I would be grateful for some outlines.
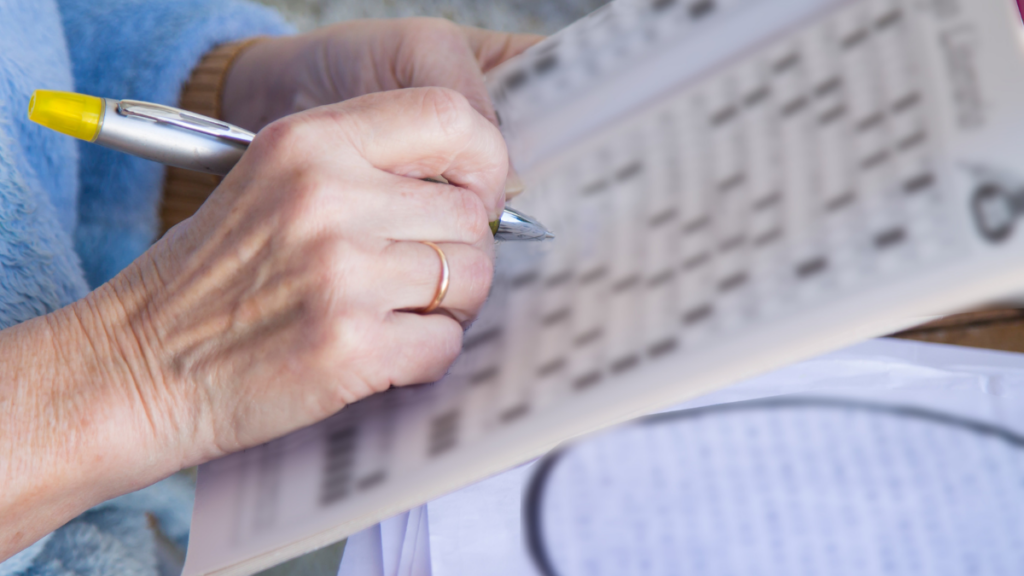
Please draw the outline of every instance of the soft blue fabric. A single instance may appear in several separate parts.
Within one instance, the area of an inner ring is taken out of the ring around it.
[[[77,148],[72,140],[29,123],[25,117],[29,95],[33,89],[44,86],[70,90],[73,86],[69,59],[56,5],[49,1],[19,0],[0,0],[0,329],[59,308],[81,297],[87,288],[78,259],[73,250],[71,236],[76,218],[77,176]]]
[[[199,58],[216,44],[258,34],[284,33],[287,29],[270,10],[230,0],[58,0],[73,67],[76,89],[81,92],[118,99],[129,98],[173,105],[177,102],[182,84]],[[75,247],[83,262],[89,283],[94,287],[106,281],[132,261],[152,243],[158,225],[159,191],[164,175],[163,166],[82,142],[81,147],[81,190],[78,209],[79,219],[74,235]]]
[[[0,0],[0,329],[52,311],[83,297],[90,288],[105,282],[144,251],[156,237],[163,166],[75,141],[30,123],[25,116],[31,91],[42,88],[76,91],[113,98],[133,98],[175,105],[183,83],[200,57],[216,44],[260,34],[281,34],[289,30],[271,10],[236,0]],[[143,491],[119,498],[92,510],[0,565],[0,576],[40,576],[156,573],[152,532],[147,526],[144,511],[158,518],[162,532],[183,546],[187,542],[192,490],[185,479],[174,477]]]
[[[147,512],[160,520],[160,529],[183,549],[187,543],[189,519],[195,490],[188,478],[176,475],[143,490],[112,500],[85,513],[52,534],[32,558],[29,567],[8,574],[31,576],[113,575],[136,576],[157,576],[157,569],[154,534],[148,526]],[[5,576],[6,562],[0,565],[0,576]]]

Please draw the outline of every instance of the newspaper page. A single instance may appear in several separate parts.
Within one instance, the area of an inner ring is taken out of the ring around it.
[[[552,228],[558,239],[547,244],[502,244],[492,295],[449,375],[438,383],[390,391],[356,403],[316,426],[201,466],[185,575],[252,573],[336,540],[417,505],[535,457],[568,439],[651,412],[789,363],[904,327],[921,316],[949,313],[1024,290],[1024,234],[1014,230],[1024,206],[1024,173],[1018,154],[1024,140],[1024,52],[1020,17],[1012,0],[617,0],[496,69],[488,80],[514,164],[529,190],[514,203]]]

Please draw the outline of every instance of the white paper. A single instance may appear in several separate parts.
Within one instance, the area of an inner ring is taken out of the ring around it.
[[[351,536],[346,543],[346,549],[339,567],[338,576],[429,576],[431,561],[430,556],[428,519],[426,506],[421,506],[392,517]]]
[[[523,465],[477,484],[472,485],[432,501],[426,505],[430,513],[429,532],[432,576],[480,574],[480,566],[487,566],[488,576],[528,576],[533,573],[531,564],[523,552],[522,527],[520,515],[522,488],[533,469],[533,465]]]
[[[493,293],[449,376],[434,385],[392,391],[355,404],[318,425],[201,467],[186,574],[247,573],[321,546],[467,484],[529,460],[568,439],[714,391],[742,379],[910,325],[916,317],[951,312],[1024,290],[1024,235],[1015,232],[1024,180],[1017,168],[1024,125],[1024,71],[1018,19],[1003,0],[731,0],[657,3],[619,0],[495,70],[489,81],[513,162],[529,189],[515,204],[552,227],[558,239],[545,245],[502,244]]]
[[[728,389],[673,407],[671,411],[779,396],[854,399],[887,405],[919,407],[1024,433],[1024,355],[893,340],[879,340],[827,355],[736,384]],[[671,487],[649,487],[653,471],[629,464],[629,460],[664,462],[659,475],[718,485],[723,494],[747,502],[785,503],[785,489],[762,478],[743,487],[730,478],[707,477],[720,468],[687,468],[679,455],[697,442],[716,446],[724,462],[738,451],[729,444],[736,441],[727,416],[701,429],[712,436],[684,438],[669,444],[644,444],[644,450],[616,452],[608,443],[598,444],[602,458],[613,458],[616,464],[595,464],[605,471],[633,470],[635,475],[611,474],[638,495],[633,506],[649,509],[646,533],[667,533],[678,542],[694,541],[689,525],[707,531],[710,564],[699,571],[703,574],[731,573],[786,574],[805,573],[793,566],[779,568],[778,557],[819,557],[824,551],[888,523],[887,514],[916,514],[921,518],[957,514],[940,495],[922,492],[935,472],[922,468],[930,453],[947,451],[926,446],[914,461],[882,462],[877,444],[857,461],[864,474],[899,476],[920,487],[919,504],[880,501],[872,506],[863,526],[830,525],[818,540],[783,531],[776,536],[783,550],[755,550],[735,560],[746,565],[723,569],[722,561],[732,551],[722,543],[735,536],[728,527],[747,524],[757,526],[756,509],[730,506],[720,501],[690,512],[680,523],[658,513],[673,507]],[[522,496],[535,467],[520,467],[430,502],[430,530],[433,576],[474,576],[486,564],[489,576],[528,576],[536,573],[524,546],[522,530]],[[966,543],[949,542],[946,550],[924,543],[905,541],[896,536],[888,543],[905,559],[914,555],[906,550],[919,545],[918,559],[927,566],[914,570],[893,568],[893,574],[962,574],[963,565],[944,554],[961,552]],[[1024,558],[1003,537],[1005,520],[988,515],[977,518],[977,539],[991,541],[985,563],[1003,562],[1003,569],[988,573],[1017,573],[1024,564]],[[561,557],[586,557],[605,546],[622,546],[622,542],[580,541],[577,526],[550,524],[548,540]],[[613,573],[621,576],[689,573],[685,567],[691,559],[682,551],[657,548],[661,557],[647,556],[650,566],[641,571],[619,567]],[[548,500],[567,500],[562,505],[581,507],[605,500],[622,489],[611,484],[597,495],[570,489],[546,496]],[[827,426],[832,414],[826,410],[819,418],[791,414],[792,426],[812,426],[802,431],[839,444]],[[770,431],[762,441],[779,443],[766,457],[783,457],[789,448],[805,442],[786,436],[786,430]],[[903,429],[887,431],[889,436],[921,449],[919,425],[909,420]],[[652,436],[646,429],[628,426],[603,433],[597,438],[628,438],[631,433]],[[1024,491],[1009,489],[1001,496],[1024,506]],[[748,425],[756,425],[761,415],[756,412],[736,416]],[[573,472],[565,470],[560,482],[565,487],[575,486]],[[983,476],[993,471],[991,463],[973,470]],[[837,564],[827,571],[838,575],[851,567]],[[867,433],[853,428],[842,433],[846,438]],[[970,454],[973,450],[950,446],[956,455]],[[766,540],[764,531],[749,534],[753,540]],[[863,566],[858,576],[881,573]],[[953,463],[970,472],[974,462]],[[613,519],[603,518],[605,524],[620,525]],[[586,440],[581,444],[595,450],[594,443]],[[864,549],[882,549],[881,543]],[[732,518],[720,522],[711,517]],[[811,471],[816,462],[805,463]]]
[[[347,540],[339,568],[338,576],[385,576],[383,545],[381,535],[381,525],[378,524],[365,529],[351,536]]]

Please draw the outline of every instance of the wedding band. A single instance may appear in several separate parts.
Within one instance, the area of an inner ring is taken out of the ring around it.
[[[417,311],[419,314],[429,314],[438,308],[444,299],[448,291],[450,274],[448,261],[442,249],[434,243],[429,241],[421,241],[421,243],[433,248],[437,253],[440,259],[441,265],[441,276],[436,293],[431,303],[427,306]]]

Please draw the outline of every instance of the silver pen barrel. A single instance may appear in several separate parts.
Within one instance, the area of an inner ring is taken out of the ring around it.
[[[119,102],[104,98],[103,124],[94,142],[119,151],[129,151],[134,155],[167,165],[220,175],[226,175],[239,160],[247,148],[247,144],[223,138],[211,138],[209,134],[189,129],[182,129],[179,125],[123,115],[118,110]],[[145,129],[140,129],[140,121],[148,124]]]

